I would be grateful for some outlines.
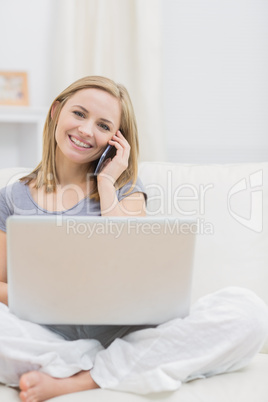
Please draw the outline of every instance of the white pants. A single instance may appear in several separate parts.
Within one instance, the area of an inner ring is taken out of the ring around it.
[[[101,388],[132,392],[143,394],[178,389],[182,383],[192,379],[205,377],[239,369],[245,366],[262,347],[268,335],[268,306],[251,291],[233,287],[224,289],[201,298],[192,308],[189,316],[184,319],[176,319],[157,327],[137,331],[115,341],[105,350],[97,340],[88,339],[84,340],[66,341],[62,337],[39,325],[21,320],[11,314],[5,305],[0,304],[0,382],[11,385],[18,386],[20,375],[31,370],[39,370],[52,376],[61,378],[70,376],[82,370],[91,370],[92,377]]]

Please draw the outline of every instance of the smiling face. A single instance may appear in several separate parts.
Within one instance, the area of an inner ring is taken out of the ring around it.
[[[72,162],[80,164],[86,164],[99,158],[107,145],[112,136],[116,133],[120,126],[121,114],[121,106],[119,100],[104,90],[93,88],[88,88],[77,91],[66,103],[61,110],[58,120],[55,135],[57,146],[57,157],[64,158]]]

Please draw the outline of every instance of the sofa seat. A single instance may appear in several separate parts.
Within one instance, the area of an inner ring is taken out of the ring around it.
[[[79,392],[50,399],[51,402],[147,402],[153,401],[170,402],[264,402],[268,402],[268,383],[267,379],[268,373],[268,355],[259,353],[246,368],[235,372],[219,375],[209,378],[196,380],[183,384],[179,390],[174,392],[168,392],[145,396],[99,389],[90,391]],[[0,384],[0,402],[20,402],[18,391]]]

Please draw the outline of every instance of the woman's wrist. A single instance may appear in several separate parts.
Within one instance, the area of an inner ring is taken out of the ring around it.
[[[106,175],[102,175],[104,176],[98,178],[98,192],[100,197],[100,201],[101,215],[104,216],[113,216],[120,215],[120,211],[118,209],[118,201],[113,179],[110,176]]]
[[[97,181],[98,187],[101,186],[105,186],[114,187],[115,182],[114,178],[108,175],[105,174],[101,174],[97,176]]]

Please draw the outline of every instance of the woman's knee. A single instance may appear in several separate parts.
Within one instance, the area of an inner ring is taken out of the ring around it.
[[[215,293],[221,300],[223,304],[225,303],[231,306],[235,310],[242,313],[242,317],[247,317],[259,320],[264,324],[264,328],[268,329],[268,307],[266,303],[255,293],[251,290],[246,288],[238,287],[228,287],[223,289],[222,289]]]
[[[267,339],[268,335],[268,306],[257,294],[252,291],[248,289],[240,288],[234,288],[233,292],[238,294],[238,299],[240,299],[240,307],[243,312],[241,315],[241,320],[250,327],[251,330],[254,334],[256,341],[259,339],[259,342],[262,343]]]
[[[268,307],[266,303],[251,290],[240,287],[226,287],[203,297],[197,302],[192,311],[198,314],[202,312],[212,319],[233,322],[237,328],[238,323],[243,328],[250,332],[256,333],[256,336],[260,339],[264,339],[268,337]]]

